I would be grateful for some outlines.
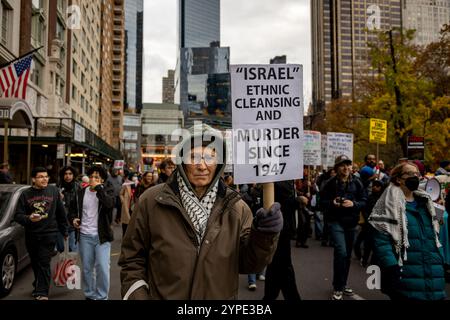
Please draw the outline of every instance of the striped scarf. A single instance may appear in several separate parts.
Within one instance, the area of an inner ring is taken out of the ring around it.
[[[197,196],[194,193],[187,185],[183,179],[180,174],[177,174],[177,179],[179,187],[181,198],[182,203],[194,227],[199,243],[201,243],[204,236],[207,224],[211,211],[216,199],[218,188],[218,179],[212,189],[199,200]]]

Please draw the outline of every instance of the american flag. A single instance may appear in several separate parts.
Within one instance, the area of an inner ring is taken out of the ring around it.
[[[30,54],[19,60],[10,64],[4,68],[0,69],[0,88],[1,92],[0,96],[5,98],[10,97],[25,99],[26,95],[26,91],[29,75],[33,55]]]

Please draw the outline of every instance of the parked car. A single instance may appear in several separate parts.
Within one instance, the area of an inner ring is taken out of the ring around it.
[[[5,184],[0,184],[0,276],[0,296],[4,296],[9,294],[13,286],[16,274],[27,266],[30,262],[25,243],[25,228],[13,220],[16,207],[19,197],[23,191],[29,187],[28,185]]]

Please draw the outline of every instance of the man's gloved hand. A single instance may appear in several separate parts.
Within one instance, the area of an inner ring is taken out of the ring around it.
[[[281,231],[283,227],[283,219],[282,214],[280,209],[281,207],[279,203],[275,202],[268,211],[264,208],[260,208],[256,213],[254,220],[254,225],[257,230],[262,232],[273,233],[277,233]]]

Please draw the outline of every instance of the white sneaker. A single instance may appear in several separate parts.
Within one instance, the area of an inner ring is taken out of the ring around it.
[[[255,291],[257,287],[256,284],[250,284],[249,283],[248,288],[250,291]]]
[[[346,287],[343,292],[346,296],[353,296],[354,294],[353,290],[351,288],[347,287]]]
[[[265,276],[263,275],[259,275],[258,278],[259,281],[265,281]]]
[[[343,300],[343,292],[341,291],[334,291],[332,296],[332,300]]]

